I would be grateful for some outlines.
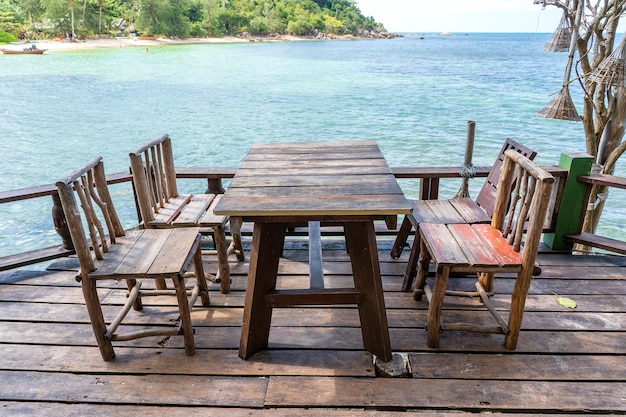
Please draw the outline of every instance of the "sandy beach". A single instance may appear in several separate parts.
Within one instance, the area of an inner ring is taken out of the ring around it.
[[[279,36],[265,37],[237,37],[229,36],[217,38],[192,38],[178,39],[162,38],[146,39],[141,37],[131,38],[117,38],[93,39],[70,41],[66,39],[58,40],[52,40],[32,41],[25,43],[4,45],[0,45],[4,49],[20,50],[35,44],[37,48],[47,50],[47,52],[87,49],[138,47],[148,48],[158,46],[193,44],[212,44],[235,43],[260,42],[293,41],[313,40],[316,38],[309,38],[284,35]],[[356,39],[353,37],[338,37],[342,39]]]

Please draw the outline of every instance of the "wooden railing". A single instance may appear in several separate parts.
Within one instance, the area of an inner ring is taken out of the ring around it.
[[[608,251],[626,255],[626,242],[619,240],[585,232],[581,232],[582,226],[582,217],[581,223],[576,234],[567,235],[566,238],[578,244],[588,247],[593,247]],[[585,200],[587,200],[592,186],[597,185],[626,190],[626,178],[611,175],[596,173],[585,176],[580,176],[576,179],[580,182],[588,185]]]
[[[420,198],[437,198],[441,179],[449,179],[460,178],[459,168],[451,167],[393,167],[392,171],[397,179],[420,179]],[[59,245],[8,256],[0,257],[0,271],[7,270],[50,260],[69,255],[73,253],[69,240],[66,236],[63,245]],[[207,190],[214,192],[223,192],[222,180],[233,178],[237,168],[177,168],[177,178],[196,179],[207,179]],[[62,216],[55,184],[37,186],[0,192],[0,204],[49,196],[53,199],[53,216]],[[609,176],[591,175],[584,177],[578,177],[580,181],[589,184],[601,184],[621,188],[626,188],[626,178]],[[108,184],[114,184],[131,182],[133,177],[128,173],[115,173],[107,176]],[[567,177],[568,173],[566,169],[552,166],[543,168],[550,172],[562,184]],[[476,177],[487,177],[491,167],[486,166],[476,167]],[[62,239],[66,232],[55,227]],[[63,223],[62,218],[53,219],[56,225]],[[558,204],[554,205],[558,208]]]
[[[52,200],[52,216],[55,228],[63,243],[62,244],[12,255],[0,257],[0,271],[8,270],[51,260],[70,255],[74,253],[68,231],[59,225],[64,225],[63,213],[55,184],[48,184],[37,186],[0,192],[0,204],[50,196]],[[220,168],[216,169],[206,168],[180,168],[177,172],[177,177],[193,179],[201,178],[208,180],[207,190],[219,192],[223,192],[222,179],[233,178],[237,168]],[[122,172],[107,175],[107,184],[115,184],[132,182],[132,174]]]

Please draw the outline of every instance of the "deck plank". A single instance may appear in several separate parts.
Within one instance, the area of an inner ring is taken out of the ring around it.
[[[274,377],[269,381],[266,406],[325,407],[375,407],[430,408],[439,409],[447,407],[451,402],[465,410],[485,410],[502,411],[521,410],[535,407],[552,411],[575,411],[588,407],[594,410],[610,413],[624,410],[623,397],[626,393],[626,383],[613,383],[609,390],[606,383],[600,382],[589,382],[573,383],[542,381],[490,381],[486,383],[459,384],[459,380],[444,380],[401,378],[382,378],[370,379],[348,378],[333,378],[333,384],[328,384],[327,378],[309,377]]]
[[[3,390],[2,400],[19,400],[76,403],[105,403],[130,404],[140,402],[146,405],[193,405],[247,407],[259,407],[263,405],[268,378],[234,378],[197,376],[193,375],[169,375],[166,379],[160,374],[130,375],[101,375],[37,372],[17,372],[0,370],[0,378],[5,386],[10,386],[11,390]]]
[[[193,357],[187,357],[178,349],[163,348],[156,352],[148,352],[143,348],[116,348],[116,361],[106,362],[102,361],[97,346],[76,346],[36,345],[26,349],[20,344],[0,344],[0,369],[16,371],[35,371],[77,373],[112,374],[120,375],[150,373],[165,375],[197,375],[258,377],[276,375],[299,375],[371,377],[375,371],[370,355],[364,352],[352,351],[309,350],[305,352],[293,350],[270,350],[261,352],[248,361],[241,361],[236,350],[228,349],[199,349]],[[78,356],[81,360],[75,361]]]
[[[458,354],[449,353],[440,355],[429,355],[427,361],[419,354],[410,354],[410,358],[414,378],[443,379],[465,379],[469,377],[479,380],[518,380],[523,381],[532,380],[553,381],[557,380],[580,381],[588,381],[623,382],[623,376],[626,371],[626,363],[620,356],[600,355],[562,355],[556,356],[551,354],[541,355],[514,354],[510,355]]]
[[[347,410],[323,408],[319,409],[285,408],[253,409],[192,407],[194,406],[175,407],[115,405],[99,404],[61,404],[40,402],[31,403],[0,401],[0,408],[13,417],[29,416],[57,416],[72,417],[121,415],[127,417],[163,417],[165,410],[168,417],[191,417],[198,416],[205,417],[209,415],[235,417],[406,417],[408,413],[401,411],[388,411],[353,409]],[[443,412],[435,414],[431,411],[416,412],[412,411],[410,417],[475,417],[476,413],[466,412]],[[579,415],[567,414],[551,414],[550,417],[576,417]],[[500,413],[497,417],[519,417],[519,414]]]

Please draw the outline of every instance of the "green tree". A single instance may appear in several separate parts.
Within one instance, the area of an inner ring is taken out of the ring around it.
[[[220,11],[217,17],[218,22],[224,34],[235,35],[240,32],[243,28],[247,27],[249,22],[244,15],[237,11],[225,8]]]
[[[46,11],[45,15],[49,21],[54,25],[54,33],[70,33],[74,39],[76,35],[75,27],[74,0],[42,0],[42,3]]]
[[[7,6],[7,8],[0,9],[0,42],[6,43],[14,41],[16,37],[18,37],[21,30],[24,30],[26,25],[22,22],[19,22],[14,11],[10,10]]]
[[[324,18],[324,31],[328,33],[337,34],[341,33],[341,29],[342,29],[344,25],[342,21],[334,17],[329,15],[325,15]]]
[[[184,15],[188,8],[188,4],[183,0],[140,0],[137,16],[137,25],[139,30],[143,33],[150,35],[181,36],[187,36],[189,29],[189,19]]]

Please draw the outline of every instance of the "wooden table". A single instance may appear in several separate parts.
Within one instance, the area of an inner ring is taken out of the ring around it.
[[[365,348],[384,361],[391,361],[391,351],[374,226],[374,221],[409,213],[410,206],[376,143],[372,141],[343,141],[337,142],[270,143],[253,145],[221,200],[215,208],[215,213],[254,222],[249,271],[239,356],[246,359],[267,346],[273,307],[284,307],[296,305],[325,305],[354,304],[358,305]],[[353,271],[354,288],[335,289],[313,288],[298,290],[276,290],[277,271],[288,224],[306,222],[331,222],[343,225]]]

